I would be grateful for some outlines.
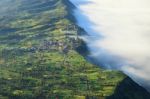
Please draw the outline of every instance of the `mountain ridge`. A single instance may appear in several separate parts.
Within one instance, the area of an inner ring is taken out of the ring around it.
[[[72,13],[74,6],[67,0],[32,0],[28,1],[24,0],[19,1],[17,0],[7,0],[8,4],[3,8],[5,8],[0,17],[1,22],[0,23],[0,73],[0,99],[108,99],[116,99],[120,99],[120,96],[124,96],[128,95],[130,97],[121,97],[124,99],[138,99],[133,94],[133,89],[135,94],[138,92],[139,99],[145,99],[149,99],[149,95],[146,90],[145,90],[135,83],[129,78],[119,71],[115,71],[105,70],[93,64],[86,60],[86,56],[89,52],[85,43],[77,36],[87,34],[83,29],[77,26],[76,21]],[[125,93],[118,93],[117,90],[121,90]],[[135,88],[129,85],[135,85]],[[11,13],[7,13],[8,9]],[[141,89],[142,93],[139,93]],[[11,3],[11,6],[8,5]],[[126,92],[129,94],[125,94]]]
[[[116,88],[115,93],[110,96],[105,99],[149,99],[150,97],[150,93],[145,89],[141,86],[139,85],[135,82],[129,77],[128,76],[121,82],[120,82]],[[70,10],[70,15],[73,15],[74,12],[73,11],[77,8],[69,1],[65,3],[68,7],[69,10],[70,8],[69,12]],[[85,45],[87,44],[83,43],[84,47],[83,47],[84,50],[88,50],[87,46]],[[97,64],[98,66],[97,62],[92,59],[91,61],[93,64]],[[81,30],[84,31],[84,35],[88,35],[84,29]],[[131,96],[124,93],[132,94],[130,93],[132,93],[135,94]],[[142,95],[138,96],[136,96],[138,92],[138,94],[142,93]],[[86,55],[81,53],[79,53],[85,56],[86,58]],[[77,21],[73,21],[77,24],[78,24]],[[127,86],[127,88],[123,87],[126,86]],[[135,92],[137,91],[137,93],[133,93]],[[86,49],[85,47],[86,46]]]

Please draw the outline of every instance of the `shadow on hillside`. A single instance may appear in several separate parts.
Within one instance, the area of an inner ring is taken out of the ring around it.
[[[113,94],[110,96],[105,99],[150,99],[150,93],[146,92],[148,91],[146,90],[142,87],[140,86],[131,79],[128,77],[126,78],[117,86],[115,91],[114,94]]]

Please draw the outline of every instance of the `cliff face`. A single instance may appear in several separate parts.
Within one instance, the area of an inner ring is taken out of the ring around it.
[[[84,31],[79,27],[75,23],[75,18],[71,15],[73,6],[68,0],[29,0],[31,1],[23,0],[1,0],[0,13],[0,54],[0,99],[86,99],[106,99],[104,98],[113,99],[149,99],[149,93],[130,79],[120,72],[116,71],[110,71],[104,70],[94,65],[89,62],[84,58],[88,53],[86,46],[83,41],[78,38],[78,34],[82,34]],[[136,94],[133,96],[131,95]]]

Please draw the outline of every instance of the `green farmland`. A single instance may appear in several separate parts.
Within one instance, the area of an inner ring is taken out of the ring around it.
[[[70,4],[67,0],[1,0],[0,7],[0,99],[108,99],[147,99],[143,96],[150,96],[146,91],[135,83],[129,78],[119,71],[115,71],[105,70],[87,61],[82,55],[77,52],[80,50],[82,50],[84,42],[80,39],[78,34],[82,31],[69,16],[73,17],[72,16],[67,5]],[[125,86],[119,90],[124,90],[124,94],[116,92],[116,90],[120,84],[124,83],[125,79]],[[117,93],[117,97],[121,97],[122,96],[127,98],[115,98],[115,92]],[[139,94],[136,96],[134,95]],[[134,93],[131,92],[134,91]]]

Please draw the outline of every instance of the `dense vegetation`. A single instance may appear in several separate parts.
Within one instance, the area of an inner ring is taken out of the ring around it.
[[[121,73],[117,71],[107,71],[102,69],[86,61],[76,50],[81,46],[82,42],[78,37],[77,32],[80,32],[79,28],[70,20],[68,18],[69,13],[66,6],[62,0],[1,0],[0,11],[0,99],[83,99],[87,98],[94,99],[102,99],[113,94],[117,86],[126,76]]]

